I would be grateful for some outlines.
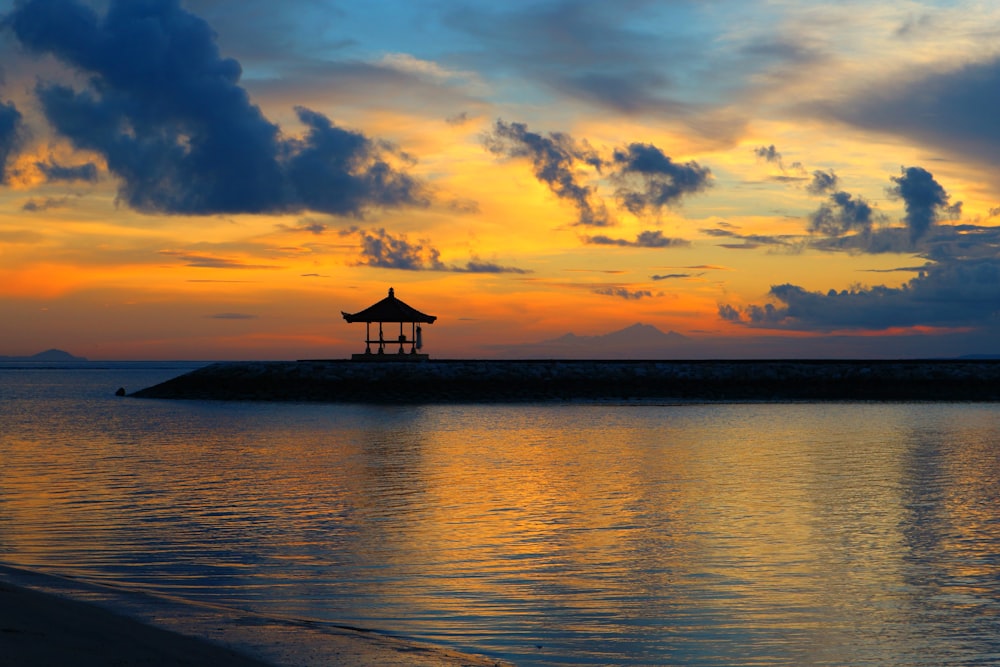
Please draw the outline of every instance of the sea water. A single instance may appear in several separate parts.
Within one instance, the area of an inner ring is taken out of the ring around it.
[[[114,396],[119,385],[132,392],[195,367],[182,364],[30,364],[0,363],[0,562],[81,580],[272,616],[375,629],[528,665],[968,665],[1000,662],[1000,405],[989,403],[578,403],[396,406],[141,400]]]

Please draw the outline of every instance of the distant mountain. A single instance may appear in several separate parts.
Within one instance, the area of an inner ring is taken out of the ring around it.
[[[0,356],[0,361],[18,361],[41,362],[82,362],[88,360],[83,357],[79,357],[58,349],[51,349],[29,356]]]
[[[688,340],[687,336],[671,331],[665,334],[655,326],[637,323],[623,329],[606,334],[594,336],[580,336],[570,333],[558,338],[545,341],[541,344],[587,345],[644,347],[674,344]]]
[[[631,359],[668,357],[680,347],[685,346],[691,339],[673,331],[665,333],[654,326],[640,323],[636,323],[626,328],[601,335],[584,336],[568,333],[560,337],[539,342],[518,345],[496,346],[497,356],[504,358],[586,358]]]

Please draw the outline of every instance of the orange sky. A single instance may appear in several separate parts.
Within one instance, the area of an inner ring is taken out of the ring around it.
[[[439,320],[425,330],[426,351],[436,357],[492,356],[505,345],[531,344],[566,334],[596,336],[642,322],[696,341],[694,356],[949,355],[990,352],[1000,306],[999,195],[990,134],[969,135],[994,100],[974,81],[1000,79],[997,50],[977,26],[1000,25],[1000,10],[964,3],[809,3],[722,12],[711,2],[611,10],[584,3],[518,5],[494,10],[460,1],[429,11],[407,31],[408,6],[387,2],[317,14],[310,3],[291,2],[269,15],[230,16],[206,1],[157,4],[154,19],[169,57],[126,40],[138,9],[114,2],[91,6],[94,20],[65,33],[31,3],[0,3],[12,26],[0,34],[5,76],[0,81],[0,148],[6,156],[0,193],[0,355],[27,355],[53,346],[95,359],[213,359],[342,357],[362,349],[363,328],[341,318],[383,298],[388,291]],[[919,87],[963,100],[958,111],[915,96]],[[932,125],[910,116],[891,121],[901,107],[936,116]],[[197,33],[204,50],[171,51]],[[169,17],[189,16],[189,36]],[[255,181],[257,162],[276,169]],[[105,40],[73,41],[89,31]]]

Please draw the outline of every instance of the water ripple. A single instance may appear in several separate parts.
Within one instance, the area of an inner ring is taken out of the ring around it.
[[[119,400],[80,389],[119,380],[109,373],[89,380],[48,376],[45,393],[27,375],[0,374],[0,559],[11,563],[266,614],[395,631],[528,664],[851,665],[986,665],[1000,653],[1000,523],[995,510],[1000,500],[1000,407],[990,404],[598,405],[398,407],[232,404]]]

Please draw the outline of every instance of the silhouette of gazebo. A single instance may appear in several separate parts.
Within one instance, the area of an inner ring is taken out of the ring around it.
[[[362,354],[353,354],[351,358],[364,360],[401,358],[414,359],[425,359],[429,355],[416,353],[422,346],[422,336],[421,323],[432,324],[437,318],[419,311],[395,297],[394,289],[390,287],[386,298],[359,312],[351,314],[342,311],[343,318],[349,323],[366,322],[366,351]],[[394,340],[386,340],[383,330],[383,323],[396,323],[400,324],[398,337]],[[399,344],[397,355],[386,355],[386,345]],[[372,339],[371,327],[372,323],[378,323],[378,339]],[[404,326],[407,322],[412,326],[409,339],[404,332]],[[372,345],[377,345],[377,353],[372,353]],[[410,348],[408,355],[404,349],[408,344]]]

